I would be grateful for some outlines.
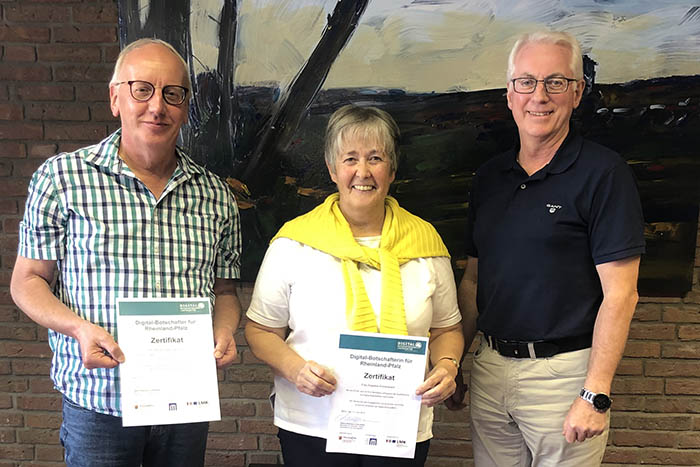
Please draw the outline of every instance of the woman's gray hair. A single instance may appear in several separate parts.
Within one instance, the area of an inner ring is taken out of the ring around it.
[[[118,77],[122,67],[124,59],[128,54],[137,49],[145,46],[155,44],[163,46],[175,55],[182,64],[185,82],[185,86],[190,90],[189,97],[191,94],[192,88],[188,65],[178,51],[169,43],[159,39],[153,38],[143,38],[132,42],[122,49],[116,60],[113,74],[109,84],[110,86],[119,81]]]
[[[394,173],[398,167],[398,158],[400,131],[394,119],[386,112],[375,107],[362,107],[350,104],[337,109],[331,116],[326,129],[324,157],[331,170],[335,173],[335,164],[344,140],[355,138],[362,140],[371,140],[379,143],[384,154],[389,158],[391,169]]]
[[[520,50],[526,45],[533,43],[543,43],[559,45],[568,49],[571,54],[570,68],[574,74],[573,78],[578,79],[583,79],[583,61],[581,48],[577,39],[572,35],[568,33],[559,31],[541,30],[521,35],[512,47],[508,60],[507,77],[507,82],[511,81],[515,65],[515,59]]]

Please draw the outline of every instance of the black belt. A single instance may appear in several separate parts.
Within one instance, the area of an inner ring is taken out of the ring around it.
[[[512,340],[499,339],[490,335],[484,334],[485,339],[489,346],[503,356],[513,358],[547,358],[562,353],[579,350],[591,347],[592,343],[592,333],[569,338],[564,338],[546,341],[535,341],[531,342]]]

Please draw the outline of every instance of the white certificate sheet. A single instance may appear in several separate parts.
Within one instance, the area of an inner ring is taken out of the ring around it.
[[[339,336],[338,364],[335,368],[335,375],[338,382],[336,390],[332,395],[332,408],[328,427],[327,452],[339,452],[383,456],[410,458],[414,456],[420,411],[421,397],[415,395],[415,390],[424,381],[426,365],[428,338],[419,337],[349,332]]]
[[[148,299],[119,298],[117,302],[117,341],[125,355],[125,363],[119,364],[123,426],[156,425],[220,420],[220,411],[216,367],[214,351],[211,306],[209,298],[170,299],[164,298]]]

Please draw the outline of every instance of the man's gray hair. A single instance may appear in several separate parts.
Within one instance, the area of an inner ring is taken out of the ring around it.
[[[122,49],[116,61],[113,74],[109,84],[110,86],[119,81],[118,77],[125,58],[128,54],[137,49],[146,46],[154,44],[160,45],[166,48],[176,56],[182,64],[185,82],[185,87],[187,87],[190,92],[187,96],[191,95],[191,83],[188,65],[178,51],[169,43],[159,39],[153,38],[143,38],[132,42]]]
[[[577,39],[572,35],[568,33],[559,31],[541,30],[521,35],[512,47],[508,60],[507,81],[508,83],[513,77],[516,56],[524,46],[533,43],[542,43],[559,45],[568,49],[571,54],[570,68],[574,74],[573,78],[578,79],[583,79],[583,61],[581,48]]]
[[[394,119],[386,112],[375,107],[362,107],[350,104],[337,109],[331,116],[326,129],[324,157],[331,170],[335,173],[335,164],[344,140],[356,138],[363,140],[375,140],[379,143],[384,154],[389,158],[391,170],[395,172],[398,166],[398,151],[400,131]]]

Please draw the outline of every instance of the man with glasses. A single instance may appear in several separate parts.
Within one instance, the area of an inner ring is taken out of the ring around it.
[[[112,114],[121,119],[121,128],[98,144],[49,158],[37,171],[31,180],[24,218],[20,226],[19,251],[10,287],[15,302],[30,318],[49,329],[49,340],[53,353],[51,376],[55,386],[64,396],[60,437],[68,467],[203,466],[209,424],[205,423],[122,428],[119,374],[119,364],[129,359],[115,341],[117,297],[210,298],[214,303],[212,352],[219,369],[231,364],[237,355],[233,335],[239,323],[240,307],[233,281],[240,275],[240,226],[236,202],[223,181],[195,163],[175,145],[181,128],[187,119],[190,82],[186,64],[172,46],[160,40],[142,39],[127,46],[119,55],[109,89]]]
[[[611,383],[626,342],[630,322],[636,306],[638,266],[644,247],[642,211],[633,175],[624,160],[613,151],[585,139],[570,127],[570,117],[582,98],[584,87],[580,46],[570,34],[547,31],[523,35],[512,48],[508,66],[507,101],[518,129],[519,144],[513,149],[486,162],[477,172],[471,188],[466,270],[458,292],[466,342],[470,343],[478,330],[483,333],[471,372],[471,418],[475,465],[479,466],[592,466],[601,464],[608,434]]]

